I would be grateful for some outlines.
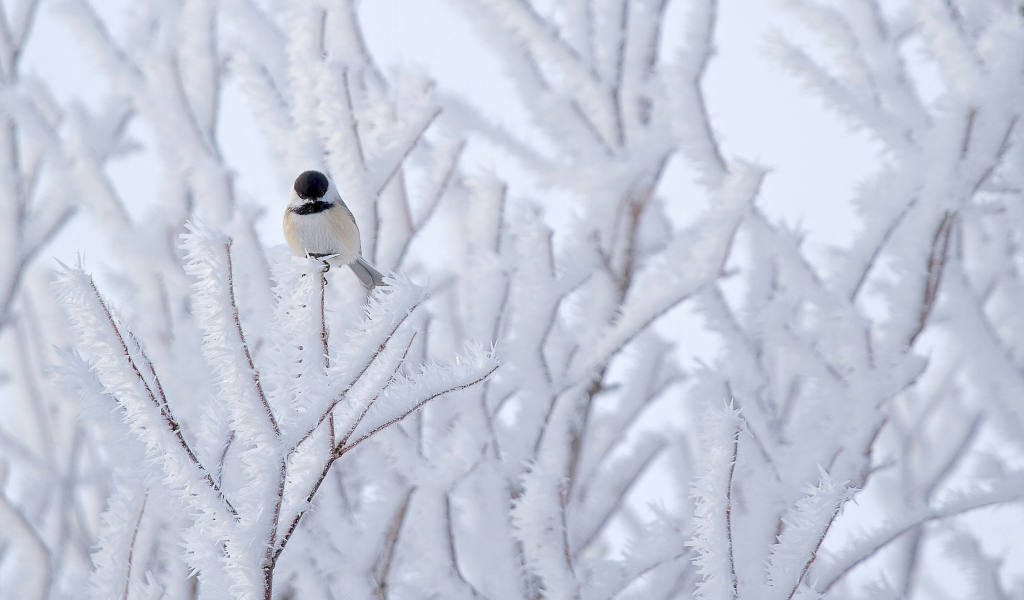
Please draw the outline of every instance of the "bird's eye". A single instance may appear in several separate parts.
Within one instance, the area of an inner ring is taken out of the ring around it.
[[[294,182],[294,189],[297,195],[303,200],[316,199],[322,198],[327,192],[329,186],[329,182],[327,178],[323,173],[313,170],[302,172]]]

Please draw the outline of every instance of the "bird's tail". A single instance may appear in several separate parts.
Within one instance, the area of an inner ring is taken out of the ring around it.
[[[383,275],[378,271],[360,255],[355,261],[349,264],[349,266],[359,279],[363,287],[367,290],[371,290],[376,286],[386,285],[383,279]]]

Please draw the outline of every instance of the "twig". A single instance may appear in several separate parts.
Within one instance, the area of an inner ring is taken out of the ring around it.
[[[320,272],[319,295],[320,338],[321,339],[323,355],[323,365],[325,370],[330,368],[328,337],[328,332],[325,315],[325,303],[326,273],[329,268],[329,264],[325,260],[323,266]]]
[[[341,72],[342,76],[343,86],[345,93],[346,106],[349,112],[350,120],[350,126],[360,163],[364,171],[367,170],[367,164],[358,125],[359,125],[352,98],[351,92],[349,75],[347,67],[343,67]]]
[[[316,430],[332,413],[335,407],[346,398],[351,389],[357,384],[384,350],[388,342],[399,328],[419,306],[420,301],[417,301],[395,325],[385,338],[385,341],[380,344],[350,383],[348,383],[338,396],[319,417],[317,422],[304,433],[295,444],[292,448],[297,448],[316,431]]]
[[[358,438],[353,442],[340,450],[340,454],[345,454],[373,435],[392,425],[401,421],[430,401],[438,397],[465,389],[483,381],[496,371],[498,367],[494,366],[486,373],[479,378],[470,382],[456,386],[440,392],[431,395],[421,401],[400,415],[380,425]]]
[[[456,551],[454,536],[454,530],[451,505],[451,493],[445,493],[444,498],[445,519],[449,556],[454,571],[457,576],[469,589],[474,598],[485,598],[470,581],[468,581],[459,566],[458,557]]]
[[[823,542],[835,520],[841,512],[843,502],[839,501],[827,524],[809,555],[802,569],[799,577],[787,597],[787,600],[792,600],[802,582],[804,581],[811,566],[817,558],[817,554]]]
[[[419,332],[415,332],[410,338],[406,348],[403,353],[402,357],[398,360],[387,382],[382,386],[378,390],[372,399],[367,404],[350,426],[344,437],[332,447],[332,452],[336,451],[336,448],[344,447],[366,415],[379,398],[382,393],[388,388],[395,379],[398,371],[404,363],[413,344]]]
[[[926,325],[930,312],[934,304],[946,262],[951,234],[953,230],[952,226],[956,219],[956,212],[947,212],[944,217],[935,235],[929,260],[923,300],[917,326],[909,338],[908,345],[912,346]]]
[[[433,394],[422,400],[399,416],[386,422],[360,437],[350,444],[343,446],[339,444],[325,466],[306,499],[307,507],[301,510],[293,519],[285,534],[276,548],[274,555],[275,561],[287,544],[302,518],[308,511],[313,498],[329,472],[331,467],[336,460],[356,447],[370,437],[392,425],[401,421],[430,401],[446,394],[462,390],[479,383],[490,376],[499,367],[495,366],[481,377],[471,382],[450,388]]]
[[[396,268],[401,265],[407,254],[411,244],[435,212],[449,186],[458,165],[459,158],[466,145],[466,141],[462,140],[458,145],[452,155],[450,163],[434,196],[426,211],[418,224],[414,224],[410,233],[406,238],[398,257],[395,261]]]
[[[281,432],[277,421],[274,416],[265,393],[261,385],[259,372],[256,368],[243,332],[240,322],[239,313],[234,292],[233,273],[231,250],[232,241],[230,237],[224,246],[226,256],[227,278],[229,299],[236,331],[240,342],[242,346],[255,390],[263,406],[264,411],[275,434],[280,438]]]
[[[184,437],[180,426],[175,419],[165,398],[158,399],[141,373],[126,344],[124,337],[121,333],[111,313],[94,282],[90,276],[89,283],[90,287],[113,332],[121,347],[123,355],[132,370],[143,386],[150,400],[156,407],[163,418],[166,426],[175,437],[189,459],[203,473],[203,478],[212,488],[234,518],[238,518],[239,514],[223,493],[219,485],[199,460]]]
[[[972,496],[951,500],[940,506],[916,511],[897,521],[886,530],[878,532],[861,541],[860,548],[856,548],[839,559],[822,573],[816,570],[816,576],[823,584],[818,592],[825,595],[851,570],[909,531],[932,521],[1017,499],[1024,496],[1024,481],[1017,480],[1005,484],[1005,479],[992,490],[977,493]]]
[[[21,526],[44,560],[46,564],[37,567],[42,573],[42,593],[38,596],[42,598],[48,598],[52,580],[50,575],[52,566],[52,554],[39,532],[28,519],[21,509],[14,505],[4,492],[0,488],[0,509],[5,507],[12,515],[16,523]],[[10,524],[5,524],[5,531],[9,532],[12,528]]]
[[[128,600],[129,596],[129,588],[131,580],[131,575],[133,564],[133,559],[136,542],[140,527],[141,522],[148,497],[148,490],[144,495],[138,514],[128,549],[126,577],[122,599]]]
[[[866,263],[848,296],[851,302],[855,301],[867,279],[868,275],[874,266],[878,257],[891,238],[895,230],[906,216],[911,208],[915,206],[918,200],[916,195],[907,203],[885,231],[878,243],[873,250],[871,255]]]
[[[967,156],[970,146],[971,139],[978,111],[977,107],[972,106],[968,113],[966,126],[961,148],[960,158],[963,159]]]
[[[272,600],[273,576],[278,554],[276,550],[277,534],[280,527],[280,518],[287,478],[287,456],[283,456],[279,463],[279,478],[277,494],[271,519],[272,526],[269,539],[266,545],[264,561],[262,568],[264,576],[264,600]]]
[[[727,490],[727,500],[725,508],[725,516],[728,547],[728,555],[730,568],[732,592],[732,598],[738,598],[738,580],[735,567],[734,550],[731,515],[732,509],[732,493],[735,470],[738,454],[738,444],[740,432],[740,426],[737,427],[733,435],[733,444],[732,459],[730,464],[729,475]]]
[[[397,159],[385,177],[377,187],[374,194],[379,197],[380,195],[401,168],[408,156],[417,145],[428,127],[435,121],[442,111],[441,107],[437,107],[425,121],[422,126],[407,146],[401,157]]]
[[[615,501],[605,512],[599,523],[594,527],[587,538],[576,549],[573,556],[578,556],[589,547],[595,541],[611,520],[617,509],[624,503],[626,496],[650,465],[661,453],[667,446],[667,442],[663,442],[656,447],[651,449],[648,456],[625,484],[616,490],[617,496]]]
[[[402,526],[407,514],[407,510],[413,494],[416,490],[415,486],[409,489],[395,513],[384,539],[384,549],[373,568],[376,586],[374,592],[377,599],[382,600],[386,599],[387,582],[395,550]]]
[[[222,485],[224,463],[225,463],[227,455],[235,438],[236,432],[232,430],[224,444],[223,449],[219,457],[217,473],[217,479],[218,485]]]

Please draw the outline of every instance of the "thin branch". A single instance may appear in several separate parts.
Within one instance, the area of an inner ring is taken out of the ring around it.
[[[483,381],[496,371],[499,366],[494,366],[486,373],[477,379],[433,394],[422,400],[399,416],[392,419],[376,427],[340,450],[341,454],[345,454],[353,449],[368,438],[392,425],[401,421],[430,401],[446,394],[463,390]]]
[[[928,318],[935,301],[948,255],[949,243],[956,217],[956,212],[947,212],[935,234],[931,254],[928,261],[928,267],[923,300],[917,325],[915,329],[909,338],[908,345],[912,346],[917,338],[926,326]]]
[[[896,229],[906,216],[911,208],[915,206],[918,200],[917,195],[908,202],[897,216],[890,224],[873,250],[872,253],[861,272],[848,297],[851,302],[855,301],[876,261],[882,250],[888,243]]]
[[[330,416],[337,405],[345,399],[351,390],[361,379],[384,350],[388,342],[399,328],[419,306],[420,302],[418,300],[395,325],[385,338],[384,342],[379,345],[350,383],[345,386],[345,387],[328,407],[320,416],[315,424],[304,433],[295,444],[292,448],[297,448],[316,431],[319,426]]]
[[[328,332],[325,315],[325,302],[326,278],[326,273],[330,267],[327,261],[323,261],[323,266],[320,272],[319,283],[319,306],[320,328],[320,337],[322,345],[323,359],[323,364],[325,371],[330,368],[328,337]]]
[[[123,600],[128,600],[129,596],[129,588],[131,580],[131,575],[133,564],[133,559],[135,547],[143,515],[148,498],[148,491],[144,496],[137,517],[129,545],[127,559],[127,566],[124,590],[122,597]]]
[[[358,125],[359,125],[353,102],[351,93],[349,75],[347,67],[342,67],[342,75],[343,87],[345,94],[346,106],[348,110],[350,118],[350,126],[360,163],[364,171],[367,170],[367,164]]]
[[[1019,499],[1024,495],[1024,482],[1018,473],[1017,479],[1008,481],[1005,477],[997,483],[992,490],[982,491],[966,497],[955,498],[935,508],[926,507],[913,512],[890,524],[886,529],[877,532],[862,540],[850,544],[854,549],[841,556],[829,567],[815,571],[816,578],[823,583],[819,592],[825,595],[847,574],[854,568],[909,531],[932,521]]]
[[[966,126],[961,148],[960,158],[962,159],[966,158],[970,148],[970,144],[978,111],[977,107],[971,106],[968,113]]]
[[[424,122],[413,138],[406,147],[403,153],[389,170],[386,176],[376,188],[375,195],[379,197],[380,195],[401,168],[408,156],[417,145],[429,126],[435,121],[443,110],[438,106]]]
[[[294,517],[285,535],[277,546],[274,557],[275,561],[287,544],[302,518],[308,511],[314,497],[325,479],[335,461],[353,449],[368,438],[392,425],[401,421],[433,399],[447,394],[465,389],[479,383],[490,376],[499,367],[495,366],[480,378],[471,382],[450,388],[434,394],[421,401],[399,416],[375,428],[346,446],[339,445],[329,459],[306,499],[307,506]]]
[[[687,557],[690,553],[692,549],[688,548],[674,556],[667,558],[661,559],[647,566],[626,578],[609,594],[606,597],[613,600],[634,582],[661,566],[681,559]]]
[[[732,512],[732,492],[736,465],[738,454],[738,445],[740,432],[741,428],[738,425],[733,435],[733,445],[732,458],[730,466],[727,490],[727,500],[725,508],[725,516],[728,547],[728,554],[731,578],[732,595],[733,599],[738,597],[738,579],[736,573],[735,564],[731,514]]]
[[[14,505],[4,492],[0,488],[0,509],[6,508],[13,517],[16,524],[20,525],[39,553],[45,561],[45,565],[35,565],[43,572],[42,581],[43,590],[39,598],[48,598],[52,580],[50,573],[52,566],[52,554],[45,541],[41,536],[39,531],[32,524],[21,509]],[[8,521],[5,525],[5,533],[10,532],[13,528]]]
[[[262,566],[264,577],[264,590],[265,600],[272,600],[273,576],[277,558],[280,553],[276,552],[277,536],[280,526],[281,509],[284,499],[285,487],[287,479],[287,456],[282,456],[279,465],[279,479],[277,493],[271,519],[272,526],[269,539],[265,548],[264,562]]]
[[[445,519],[449,556],[454,571],[457,576],[469,589],[474,598],[485,598],[473,584],[467,580],[459,565],[455,544],[451,502],[451,493],[445,493],[444,498]]]
[[[1012,135],[1019,120],[1019,115],[1014,115],[1009,124],[1000,145],[995,155],[995,159],[992,163],[979,178],[969,195],[973,197],[984,185],[995,171],[1000,164],[1005,154],[1009,148]]]
[[[387,582],[399,536],[407,514],[407,510],[413,494],[416,490],[415,486],[409,489],[395,513],[384,539],[384,547],[373,569],[376,586],[374,593],[377,600],[384,600],[387,595]]]
[[[819,537],[815,546],[810,553],[802,569],[799,577],[787,597],[787,600],[792,600],[804,579],[805,579],[810,568],[816,559],[821,546],[824,540],[842,509],[842,502],[838,502],[826,526]]]
[[[90,276],[89,284],[96,300],[100,306],[114,334],[120,345],[124,357],[130,367],[143,386],[150,400],[158,410],[168,430],[175,436],[178,443],[185,452],[189,459],[203,474],[203,478],[212,488],[234,518],[238,518],[239,514],[223,493],[219,485],[199,460],[184,437],[180,425],[175,419],[165,398],[162,403],[154,393],[140,371],[127,346],[126,342],[104,300],[94,282]]]
[[[264,411],[273,430],[279,438],[281,434],[281,430],[270,406],[266,395],[261,385],[259,372],[256,368],[242,329],[234,290],[233,271],[231,249],[232,241],[230,237],[224,245],[226,258],[229,299],[236,331],[240,342],[242,346],[255,390],[263,406]]]
[[[404,364],[410,350],[419,332],[415,332],[410,338],[401,358],[397,362],[387,382],[382,386],[378,390],[372,399],[367,404],[350,426],[344,437],[332,447],[332,452],[336,452],[338,448],[343,448],[358,427],[369,411],[375,404],[383,392],[388,389],[397,376],[398,371]]]
[[[401,266],[412,242],[420,232],[435,212],[450,184],[458,164],[459,158],[466,145],[466,141],[462,140],[452,154],[451,160],[439,187],[434,196],[425,213],[418,223],[413,226],[411,232],[406,238],[398,257],[395,262],[396,267]]]
[[[656,447],[651,449],[648,456],[630,478],[620,489],[615,490],[617,494],[615,502],[608,508],[598,524],[592,530],[587,539],[582,542],[574,553],[577,557],[594,543],[611,520],[616,511],[625,502],[626,496],[647,469],[666,447],[667,443],[663,442]]]
[[[584,127],[594,138],[606,152],[609,157],[615,157],[615,152],[613,148],[601,133],[596,125],[593,121],[585,112],[577,100],[573,99],[570,103],[570,107],[573,113],[577,116]]]

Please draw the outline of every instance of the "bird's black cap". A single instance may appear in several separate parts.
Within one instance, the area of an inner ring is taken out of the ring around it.
[[[318,199],[323,197],[327,192],[329,185],[328,179],[323,173],[313,170],[302,172],[294,182],[294,189],[299,198],[305,200]]]

